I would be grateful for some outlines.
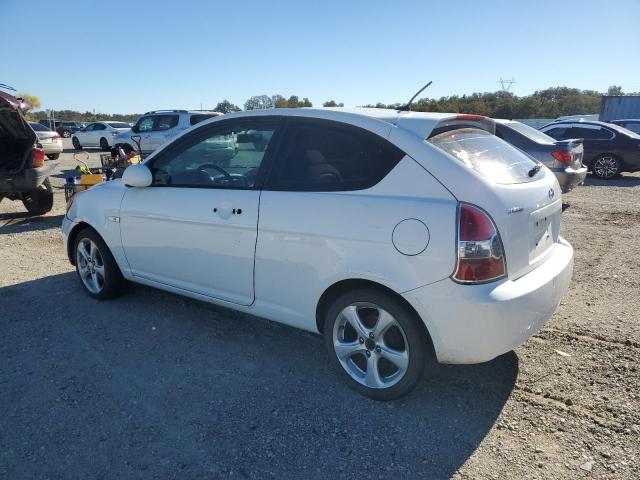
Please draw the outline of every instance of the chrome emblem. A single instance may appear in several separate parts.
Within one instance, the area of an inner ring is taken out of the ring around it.
[[[555,195],[554,189],[552,188],[550,188],[548,192],[548,195],[549,199],[553,199]]]

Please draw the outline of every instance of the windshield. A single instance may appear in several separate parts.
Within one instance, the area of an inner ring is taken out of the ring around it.
[[[555,144],[555,139],[536,129],[528,125],[522,123],[520,122],[513,121],[503,124],[532,140],[537,143],[550,144]]]
[[[431,138],[428,141],[451,155],[492,182],[502,184],[524,183],[534,180],[538,171],[536,162],[516,148],[492,134],[483,130],[471,128],[463,128],[442,133]]]
[[[122,122],[109,122],[107,123],[110,127],[115,128],[122,129],[126,128],[127,129],[131,128],[129,124]]]

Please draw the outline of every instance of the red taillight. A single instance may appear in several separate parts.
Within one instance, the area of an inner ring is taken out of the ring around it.
[[[34,147],[33,152],[32,167],[35,168],[43,167],[44,166],[45,158],[45,154],[44,150],[40,148]]]
[[[53,141],[62,139],[61,138],[60,135],[56,134],[51,137],[52,142]]]
[[[506,267],[502,245],[498,231],[490,217],[482,210],[472,205],[460,203],[458,209],[458,219],[457,268],[452,278],[456,281],[463,283],[482,283],[498,279],[505,276]]]
[[[480,121],[485,120],[485,118],[483,115],[471,114],[460,114],[456,116],[456,120],[461,120]]]
[[[114,137],[118,135],[119,132],[117,131],[112,131],[111,133]]]
[[[562,163],[566,164],[570,164],[573,160],[573,153],[570,151],[555,151],[551,152],[551,154],[555,159]]]

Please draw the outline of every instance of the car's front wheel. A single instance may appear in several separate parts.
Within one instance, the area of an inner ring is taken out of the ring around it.
[[[79,232],[75,240],[74,246],[76,269],[79,278],[87,293],[98,300],[105,300],[118,296],[124,289],[126,282],[115,260],[106,244],[102,239],[93,229],[86,228]]]
[[[327,310],[324,322],[324,334],[331,361],[340,377],[345,380],[350,387],[364,395],[377,400],[392,400],[407,394],[416,386],[427,362],[432,362],[428,341],[418,323],[420,321],[413,312],[397,299],[390,295],[374,289],[363,289],[348,292],[338,297]]]
[[[591,165],[591,170],[596,177],[603,179],[610,179],[616,176],[620,172],[621,166],[619,160],[614,156],[610,154],[603,154],[594,159]]]

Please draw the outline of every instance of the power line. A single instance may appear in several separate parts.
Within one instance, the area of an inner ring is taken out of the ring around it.
[[[513,77],[509,80],[503,79],[501,76],[498,82],[501,86],[503,91],[510,91],[511,87],[514,83],[516,83]]]

